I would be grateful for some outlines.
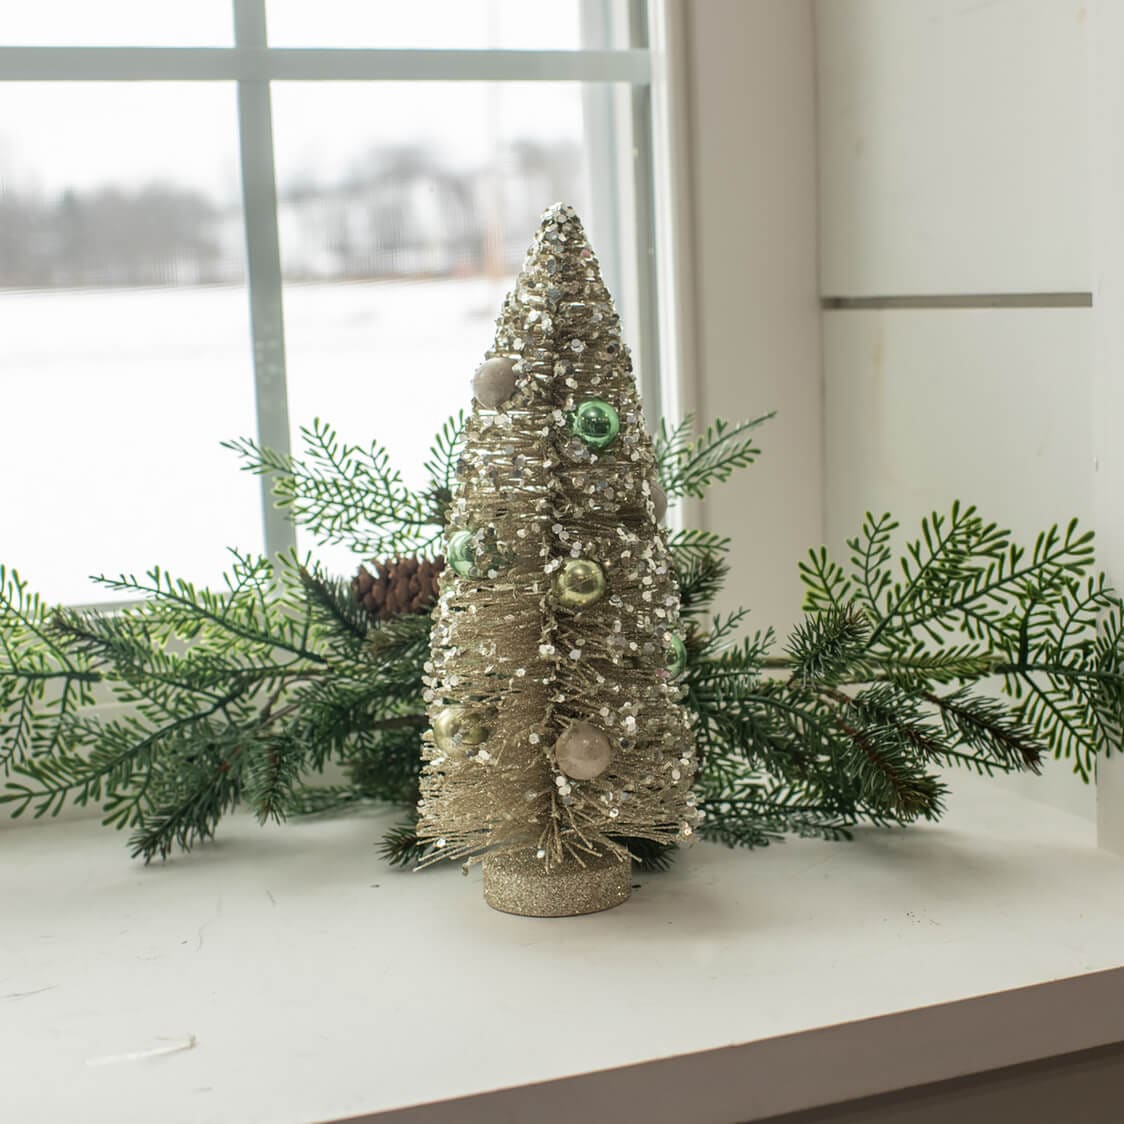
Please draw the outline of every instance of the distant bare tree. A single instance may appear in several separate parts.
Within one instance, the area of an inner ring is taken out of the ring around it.
[[[67,189],[54,204],[24,196],[0,195],[0,285],[11,286],[191,283],[222,279],[219,243],[214,232],[217,209],[201,192],[165,184],[151,184],[129,193],[113,186],[85,193]]]
[[[452,170],[430,149],[419,145],[373,146],[336,182],[324,182],[308,168],[285,184],[280,194],[287,277],[371,277],[427,274],[460,275],[519,266],[526,232],[547,203],[575,195],[582,154],[576,144],[527,140],[518,140],[501,153],[498,167]],[[111,186],[88,191],[67,190],[53,200],[5,186],[0,180],[0,287],[183,284],[234,280],[240,276],[241,261],[224,259],[223,231],[230,242],[235,215],[226,215],[200,191],[170,183],[151,183],[132,190]]]
[[[444,168],[431,150],[413,145],[374,148],[355,166],[350,178],[351,187],[364,199],[367,216],[368,264],[376,266],[375,272],[415,272],[417,263],[426,262],[442,271],[478,272],[481,262],[481,230],[467,176]]]
[[[0,286],[36,287],[48,283],[48,271],[44,208],[34,197],[10,191],[0,191]]]

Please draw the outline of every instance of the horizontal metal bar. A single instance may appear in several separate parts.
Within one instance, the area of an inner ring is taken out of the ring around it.
[[[0,47],[0,81],[193,81],[198,80],[291,81],[347,80],[420,81],[567,81],[649,83],[650,73],[648,50],[419,50],[304,48]]]
[[[1050,293],[943,294],[931,295],[851,297],[826,296],[820,299],[824,310],[917,309],[1029,308],[1057,308],[1092,307],[1093,301],[1091,292],[1056,292]]]

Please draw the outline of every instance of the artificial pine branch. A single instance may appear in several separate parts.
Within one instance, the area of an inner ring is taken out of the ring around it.
[[[664,490],[669,498],[692,496],[701,498],[710,486],[728,479],[736,470],[752,464],[760,454],[752,436],[753,431],[776,415],[772,412],[761,416],[732,425],[720,419],[692,440],[694,416],[689,415],[673,430],[662,425],[653,449]]]
[[[374,441],[367,449],[341,442],[335,430],[317,418],[311,426],[300,429],[305,446],[303,458],[279,454],[245,438],[223,444],[243,458],[243,469],[258,475],[270,475],[277,504],[323,544],[347,544],[361,554],[395,554],[405,551],[424,550],[436,542],[442,532],[433,505],[407,487],[398,471],[391,467],[388,451]]]
[[[57,717],[93,703],[92,689],[103,677],[82,652],[70,652],[50,628],[55,611],[31,591],[19,574],[0,565],[0,740],[0,776],[6,775],[13,764],[32,754],[52,754],[60,748],[61,725]]]
[[[967,506],[924,520],[919,537],[894,554],[895,520],[869,516],[841,563],[819,548],[802,563],[806,615],[782,643],[768,631],[743,637],[745,610],[712,619],[708,610],[725,577],[730,540],[710,532],[680,531],[669,536],[688,623],[686,703],[695,713],[703,760],[695,789],[706,815],[699,834],[730,845],[759,846],[791,834],[844,839],[857,823],[888,825],[939,815],[945,799],[939,769],[955,765],[985,774],[1038,769],[1046,755],[1065,757],[1087,778],[1097,756],[1119,746],[1124,725],[1124,616],[1119,598],[1094,571],[1091,537],[1074,526],[1047,529],[1028,550]],[[14,814],[54,815],[65,802],[101,803],[107,824],[131,829],[130,851],[148,861],[212,838],[225,815],[246,804],[262,818],[338,812],[369,802],[414,808],[424,711],[422,675],[429,648],[429,616],[420,613],[372,623],[344,582],[293,556],[278,564],[236,553],[222,588],[204,590],[159,570],[103,582],[142,604],[115,611],[63,611],[42,603],[12,570],[0,570],[0,799]],[[326,425],[313,428],[308,456],[290,460],[238,443],[253,471],[268,471],[294,519],[324,541],[349,541],[359,556],[373,546],[416,550],[441,535],[442,491],[458,455],[459,424],[451,419],[436,440],[425,490],[407,495],[379,445],[365,451],[342,445]],[[699,442],[689,421],[661,438],[665,491],[687,495],[747,461],[750,426],[713,426]],[[407,863],[418,858],[411,823],[387,843]],[[326,788],[312,784],[330,761],[343,768],[344,782]],[[671,862],[674,849],[647,857],[644,841],[630,841],[639,862]]]
[[[429,476],[430,485],[427,494],[430,501],[430,513],[432,521],[440,528],[444,529],[449,506],[452,500],[457,463],[464,449],[465,416],[464,411],[460,411],[447,419],[436,436],[424,467]]]
[[[768,816],[729,794],[748,777],[764,785],[787,783],[812,807],[831,810],[834,829],[862,822],[897,823],[940,816],[946,791],[937,767],[960,766],[986,775],[1019,770],[1038,772],[1046,754],[1071,759],[1078,774],[1087,780],[1096,756],[1119,747],[1124,721],[1124,630],[1120,599],[1094,574],[1091,536],[1073,525],[1043,531],[1029,551],[1014,543],[1009,533],[957,503],[949,515],[932,514],[896,561],[890,541],[898,526],[891,516],[868,517],[860,534],[848,542],[850,569],[819,548],[799,567],[806,586],[805,616],[778,655],[770,637],[758,637],[743,655],[716,652],[728,630],[726,621],[688,637],[690,703],[696,711],[706,756],[699,787],[708,817],[701,834],[725,842],[756,846],[768,837]],[[1006,700],[981,694],[979,687],[1000,676]],[[700,562],[688,554],[682,569],[690,575]]]
[[[856,605],[848,605],[805,617],[795,628],[786,646],[786,651],[793,676],[805,684],[819,682],[830,684],[845,676],[864,652],[869,640],[870,630],[862,610]]]

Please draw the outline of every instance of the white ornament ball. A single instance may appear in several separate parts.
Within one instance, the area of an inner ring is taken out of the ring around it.
[[[653,479],[650,483],[650,492],[655,514],[655,520],[658,524],[662,523],[666,515],[668,506],[668,501],[666,493],[662,486],[658,481]]]
[[[597,777],[607,769],[611,761],[612,751],[609,739],[601,729],[583,720],[571,724],[558,738],[554,748],[558,767],[567,776],[576,780],[587,780]]]
[[[473,378],[473,391],[475,399],[483,406],[490,409],[497,409],[513,395],[515,389],[516,379],[513,360],[501,357],[487,359],[477,370]]]

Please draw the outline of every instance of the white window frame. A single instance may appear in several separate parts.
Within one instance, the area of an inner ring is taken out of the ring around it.
[[[266,0],[231,0],[235,38],[232,47],[0,47],[0,81],[233,81],[236,85],[242,192],[258,441],[281,454],[290,451],[290,431],[270,83],[277,81],[536,81],[620,84],[627,89],[627,112],[612,94],[592,86],[584,104],[589,129],[595,210],[612,216],[612,244],[598,247],[609,286],[620,294],[624,261],[634,262],[636,291],[634,307],[637,368],[650,422],[660,417],[663,385],[660,375],[660,306],[655,231],[657,196],[653,172],[653,128],[652,65],[648,48],[649,6],[646,0],[582,0],[583,41],[599,45],[577,50],[478,50],[279,48],[268,45]],[[269,477],[262,478],[264,548],[271,557],[296,546],[296,528],[274,504]],[[624,192],[623,166],[631,163],[633,190]],[[619,49],[603,46],[624,35],[631,46]]]

